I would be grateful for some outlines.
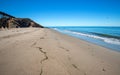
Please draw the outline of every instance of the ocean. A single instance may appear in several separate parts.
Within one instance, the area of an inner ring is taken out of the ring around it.
[[[112,50],[119,51],[120,53],[120,27],[89,27],[91,26],[87,27],[73,26],[63,26],[59,27],[50,27],[53,29],[65,34],[78,38],[94,44],[95,44],[108,48]]]

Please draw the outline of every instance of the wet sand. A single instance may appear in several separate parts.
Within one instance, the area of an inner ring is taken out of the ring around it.
[[[95,45],[79,39],[69,36],[65,35],[53,30],[45,28],[20,28],[16,29],[6,30],[0,31],[0,75],[120,75],[120,53],[112,50],[107,49],[103,47]]]

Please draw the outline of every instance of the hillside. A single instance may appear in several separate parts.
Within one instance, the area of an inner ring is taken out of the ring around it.
[[[17,28],[30,27],[38,27],[43,28],[43,26],[39,24],[38,24],[32,20],[28,18],[17,18],[2,12],[0,12],[0,17],[1,15],[0,20],[0,28],[3,28],[1,27],[6,28],[6,27],[9,28]]]

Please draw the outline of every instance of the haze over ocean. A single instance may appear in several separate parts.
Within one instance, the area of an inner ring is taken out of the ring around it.
[[[0,11],[2,11],[17,17],[25,17],[30,18],[44,26],[120,26],[120,4],[120,0],[0,0]]]

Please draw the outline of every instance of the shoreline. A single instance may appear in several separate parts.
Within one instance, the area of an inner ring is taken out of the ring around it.
[[[104,46],[100,44],[97,44],[93,42],[84,39],[81,39],[81,38],[70,35],[69,34],[65,34],[65,35],[67,35],[74,38],[76,38],[80,40],[99,46],[100,46],[105,48],[116,52],[120,52],[120,50],[117,49],[114,49],[114,48],[110,48],[106,46]],[[63,33],[64,34],[64,33]]]
[[[102,47],[108,48],[108,49],[113,50],[113,51],[120,52],[120,48],[119,45],[116,44],[112,44],[107,42],[104,42],[108,40],[109,41],[109,39],[103,40],[103,38],[105,39],[105,37],[101,37],[101,36],[95,36],[96,37],[102,38],[102,39],[96,39],[97,38],[87,37],[83,35],[79,35],[79,32],[77,34],[71,31],[69,32],[69,30],[68,31],[63,31],[59,29],[52,29],[59,32],[67,35],[72,37],[74,37],[79,39],[93,44],[96,44],[96,45],[102,46]],[[80,34],[84,34],[80,32]],[[113,39],[113,38],[110,38]],[[86,35],[86,34],[85,34]],[[88,35],[89,35],[89,34]],[[93,35],[94,36],[94,35]],[[107,37],[106,37],[107,38]],[[113,41],[114,42],[114,41]]]
[[[81,38],[76,38],[76,37],[61,33],[57,31],[57,33],[55,29],[55,32],[54,30],[52,31],[56,33],[63,36],[64,39],[65,37],[68,38],[64,40],[72,41],[69,43],[78,43],[79,42],[78,46],[81,42],[83,46],[80,47],[84,47],[83,50],[87,49],[85,50],[91,52],[91,55],[96,57],[97,58],[103,59],[101,61],[101,63],[104,63],[105,60],[107,60],[107,65],[109,62],[110,62],[116,62],[116,60],[114,61],[114,59],[118,58],[117,59],[119,60],[117,60],[117,64],[119,64],[118,66],[119,69],[120,67],[119,65],[120,65],[119,63],[120,63],[119,56],[120,56],[120,52],[119,52],[115,50],[110,49],[103,46],[97,45],[93,43],[89,42],[85,40],[79,39]],[[102,70],[103,71],[108,71],[106,70],[105,70],[104,66]],[[95,75],[100,75],[98,73],[96,74],[92,74]],[[112,73],[115,75],[117,75],[116,73]],[[109,74],[104,74],[107,75],[111,75]],[[108,63],[108,58],[109,60],[109,61]],[[90,49],[91,47],[91,51]],[[98,48],[98,52],[97,50]],[[111,68],[113,68],[112,66]],[[110,65],[109,66],[110,68]],[[119,73],[120,74],[119,72],[118,75]]]
[[[69,34],[60,32],[56,30],[52,29],[53,30],[63,35],[64,35],[75,38],[79,40],[81,40],[91,44],[105,48],[109,50],[115,51],[116,52],[120,52],[119,50],[117,50],[110,48],[97,44],[93,42],[88,41],[84,39],[82,39],[78,37],[70,35]]]
[[[41,74],[48,75],[119,75],[120,73],[119,68],[120,70],[120,61],[119,56],[120,58],[120,53],[103,47],[93,44],[65,34],[63,34],[57,31],[51,29],[43,28],[30,28],[24,29],[26,28],[22,28],[17,30],[17,29],[8,31],[4,31],[2,32],[0,37],[2,37],[8,35],[14,35],[16,36],[11,36],[6,38],[2,38],[0,41],[0,75],[25,75],[43,75]],[[4,32],[3,36],[2,34]]]

